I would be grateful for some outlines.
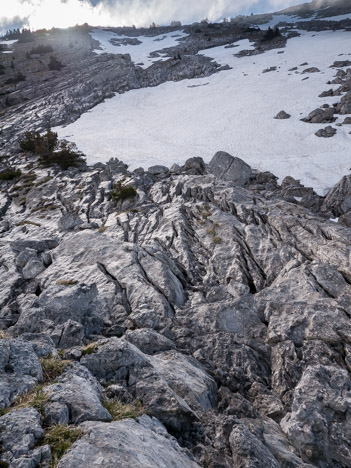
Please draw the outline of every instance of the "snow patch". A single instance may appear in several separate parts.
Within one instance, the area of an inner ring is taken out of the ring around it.
[[[313,32],[301,32],[301,36],[289,40],[283,54],[278,54],[276,49],[263,54],[239,58],[234,56],[238,48],[218,47],[201,52],[233,68],[205,78],[165,83],[156,87],[133,90],[105,101],[65,128],[56,128],[59,137],[74,141],[87,156],[89,163],[104,162],[115,156],[129,165],[131,169],[159,164],[170,166],[175,162],[180,164],[190,157],[201,156],[207,163],[217,151],[223,150],[241,158],[253,167],[263,171],[270,171],[281,178],[290,175],[323,195],[345,175],[349,173],[350,162],[344,155],[349,153],[351,138],[347,126],[338,127],[336,135],[332,138],[318,138],[313,134],[325,125],[303,123],[300,119],[324,103],[333,104],[336,97],[318,98],[319,93],[329,88],[326,82],[333,79],[336,70],[328,67],[342,54],[349,54],[351,33],[346,31],[324,31],[319,33]],[[318,68],[323,72],[313,74],[305,82],[301,73],[305,67],[298,66],[305,62]],[[277,120],[273,117],[281,110],[288,112],[292,118],[285,120]],[[270,73],[261,73],[265,69],[276,66],[277,70]],[[239,46],[248,48],[249,44],[242,40]],[[298,67],[297,72],[288,72],[292,67]]]
[[[90,33],[92,38],[98,41],[102,50],[96,49],[93,51],[98,54],[108,53],[113,54],[130,54],[133,62],[145,69],[157,61],[167,60],[169,58],[165,54],[161,53],[159,57],[150,57],[151,53],[179,45],[179,40],[188,36],[187,34],[182,31],[174,31],[169,33],[151,37],[147,36],[140,36],[132,37],[123,35],[119,35],[113,32],[100,29],[95,29]],[[136,40],[141,43],[134,45],[121,43],[127,40]]]

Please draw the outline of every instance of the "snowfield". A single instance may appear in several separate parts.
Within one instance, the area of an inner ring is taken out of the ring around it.
[[[336,60],[351,59],[351,32],[339,31],[324,31],[319,33],[301,32],[301,36],[289,40],[286,48],[272,50],[260,55],[239,58],[234,56],[241,48],[250,48],[247,40],[236,48],[217,47],[202,52],[223,65],[228,64],[233,68],[203,79],[168,82],[157,87],[133,90],[108,100],[82,115],[80,119],[64,128],[55,129],[61,137],[75,142],[86,155],[89,163],[104,162],[115,156],[128,164],[131,169],[159,164],[170,166],[174,163],[182,163],[192,156],[202,156],[207,163],[216,151],[223,150],[241,158],[253,167],[263,170],[269,170],[281,178],[290,175],[323,194],[350,170],[351,125],[336,126],[337,134],[331,138],[319,138],[313,133],[329,124],[310,124],[299,121],[317,107],[325,103],[332,104],[341,98],[317,98],[321,92],[336,86],[326,85],[327,80],[332,80],[337,71],[329,66]],[[273,117],[282,109],[292,115],[289,120],[277,120]],[[309,67],[318,67],[321,71],[317,73],[301,73]],[[266,73],[262,70],[276,66],[277,70]],[[340,116],[336,123],[344,121],[345,116]],[[139,46],[127,46],[134,51]],[[297,71],[288,71],[294,67],[298,67]]]
[[[150,57],[150,53],[163,49],[176,46],[178,43],[179,39],[186,37],[188,35],[181,31],[177,31],[153,37],[143,36],[139,36],[135,38],[141,44],[133,45],[124,45],[122,42],[129,38],[123,35],[119,35],[115,33],[101,29],[94,29],[91,34],[92,38],[100,42],[100,49],[93,50],[95,53],[100,54],[104,53],[117,54],[130,54],[134,64],[139,65],[143,68],[147,68],[155,62],[161,60],[165,60],[169,58],[163,56],[166,54],[160,54],[160,57]]]

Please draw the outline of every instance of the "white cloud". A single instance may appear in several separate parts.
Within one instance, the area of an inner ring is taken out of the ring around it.
[[[206,17],[210,20],[214,21],[224,16],[234,16],[242,11],[246,11],[250,8],[264,3],[277,7],[290,6],[294,0],[252,0],[198,0],[191,2],[187,0],[104,0],[94,6],[87,0],[1,0],[2,12],[6,12],[4,16],[0,18],[0,24],[11,24],[17,16],[22,18],[27,26],[33,29],[57,27],[65,27],[86,22],[92,25],[106,26],[111,25],[125,25],[148,26],[152,22],[166,24],[174,19],[183,21],[184,23],[202,19]]]

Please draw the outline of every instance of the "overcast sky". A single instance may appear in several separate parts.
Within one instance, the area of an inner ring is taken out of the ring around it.
[[[147,26],[153,22],[161,24],[168,24],[172,20],[179,20],[186,24],[206,18],[212,21],[220,20],[224,17],[232,17],[240,14],[259,13],[273,11],[304,2],[297,0],[0,0],[0,32],[5,29],[24,25],[33,29],[57,27],[65,27],[86,22],[92,25],[110,26],[125,25]]]

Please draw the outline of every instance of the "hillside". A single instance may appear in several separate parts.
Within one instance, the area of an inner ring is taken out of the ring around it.
[[[351,25],[346,2],[340,2],[322,19],[316,19],[328,6],[324,4],[307,18],[302,7],[258,17],[238,18],[233,22],[144,29],[82,26],[61,30],[29,32],[0,41],[1,130],[0,195],[0,468],[108,468],[118,466],[129,468],[350,468],[351,353],[351,161],[349,156],[351,136]]]

